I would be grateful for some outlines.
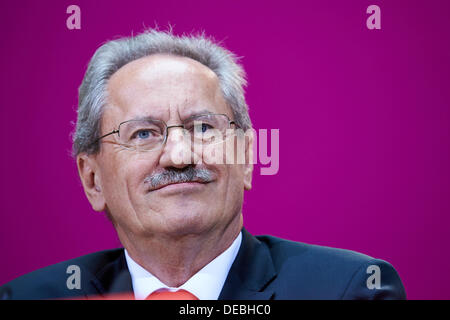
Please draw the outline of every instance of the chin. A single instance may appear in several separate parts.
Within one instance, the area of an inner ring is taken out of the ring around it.
[[[192,207],[188,205],[182,208],[169,205],[162,210],[157,212],[146,213],[141,215],[140,222],[141,227],[145,230],[144,233],[158,234],[172,236],[185,236],[189,234],[199,234],[207,232],[215,224],[214,213],[203,207],[199,208],[198,206]]]
[[[174,235],[183,236],[190,234],[199,234],[204,233],[210,228],[212,224],[206,213],[192,212],[189,213],[187,209],[181,213],[177,214],[168,214],[165,221],[164,225],[164,229],[165,233]]]

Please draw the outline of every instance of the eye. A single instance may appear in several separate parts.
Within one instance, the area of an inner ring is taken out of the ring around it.
[[[152,130],[148,129],[142,129],[137,131],[132,135],[131,139],[141,139],[143,140],[151,138],[157,134]]]
[[[200,124],[195,125],[195,129],[194,127],[195,132],[200,133],[204,133],[210,129],[211,129],[214,127],[206,123],[202,123]]]
[[[141,139],[145,139],[149,137],[150,135],[150,131],[148,130],[142,130],[137,133],[137,137]]]

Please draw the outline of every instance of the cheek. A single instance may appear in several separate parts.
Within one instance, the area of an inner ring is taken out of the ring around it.
[[[231,168],[230,171],[229,183],[233,189],[234,190],[241,192],[243,192],[244,188],[244,165],[236,164],[234,165],[230,165]]]
[[[223,183],[221,189],[225,194],[225,201],[230,203],[236,200],[236,198],[242,197],[244,189],[244,184],[243,165],[231,164],[221,166],[221,183]]]
[[[240,212],[242,209],[244,194],[244,183],[242,165],[229,165],[228,177],[225,200],[224,206],[228,209],[225,211],[233,213]]]
[[[209,165],[215,165],[232,164],[234,160],[233,159],[234,152],[232,144],[220,143],[214,145],[210,145],[200,146],[201,150],[200,154],[203,162]]]
[[[126,169],[122,167],[117,167],[113,165],[102,167],[102,185],[103,193],[105,198],[106,204],[110,210],[114,210],[117,205],[117,203],[121,203],[126,195],[126,182],[124,177],[128,176],[126,174]]]
[[[115,207],[120,206],[122,210],[124,205],[129,203],[145,192],[144,181],[145,177],[152,171],[153,167],[152,162],[140,155],[126,154],[124,153],[115,159],[111,160],[104,164],[102,172],[102,179],[105,183],[104,188],[103,188],[106,201],[111,211]]]

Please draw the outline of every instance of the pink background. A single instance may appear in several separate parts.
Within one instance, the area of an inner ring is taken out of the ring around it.
[[[0,284],[38,268],[84,254],[120,245],[113,229],[103,215],[93,211],[83,193],[74,162],[70,157],[72,122],[76,119],[77,90],[89,59],[97,47],[106,40],[142,31],[144,27],[173,25],[176,33],[204,30],[240,56],[248,75],[249,83],[247,98],[255,128],[280,128],[280,170],[276,176],[261,176],[257,167],[254,179],[254,189],[246,194],[244,218],[245,227],[254,234],[269,234],[298,241],[356,250],[391,262],[400,274],[410,299],[449,299],[450,272],[449,199],[450,190],[449,153],[450,52],[449,1],[337,1],[99,1],[4,1],[0,2],[2,45],[0,64],[1,69],[1,188],[0,245],[1,261]],[[71,3],[81,6],[81,30],[70,31],[66,27],[66,9]],[[373,3],[381,7],[381,30],[367,30],[365,9]]]

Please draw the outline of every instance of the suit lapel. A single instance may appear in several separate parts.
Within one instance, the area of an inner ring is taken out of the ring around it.
[[[272,289],[267,289],[268,284],[276,277],[276,273],[270,253],[268,248],[243,228],[242,231],[243,237],[241,246],[234,262],[230,270],[218,300],[264,300],[271,299],[274,293]]]
[[[97,272],[93,278],[91,279],[91,283],[95,288],[97,290],[97,294],[103,296],[111,294],[124,293],[133,293],[132,283],[131,278],[126,262],[125,257],[123,249],[119,257],[107,264]]]

